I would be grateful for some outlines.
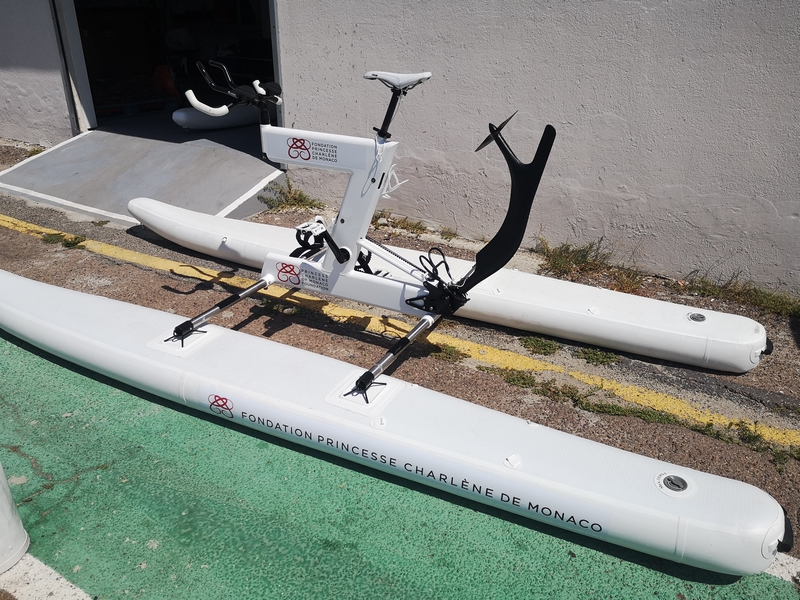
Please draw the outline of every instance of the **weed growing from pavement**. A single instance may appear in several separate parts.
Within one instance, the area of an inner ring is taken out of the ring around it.
[[[269,298],[262,298],[260,302],[261,305],[265,310],[290,316],[295,316],[300,314],[304,310],[302,306],[297,304],[290,304],[282,302]]]
[[[620,356],[612,352],[592,347],[586,347],[584,348],[577,348],[574,352],[575,356],[582,359],[591,364],[598,365],[608,365],[617,364],[620,360]]]
[[[779,473],[783,472],[785,466],[792,455],[789,451],[782,449],[772,449],[772,459],[775,464],[777,469]]]
[[[86,241],[87,238],[84,236],[67,236],[62,242],[62,246],[66,248],[82,248],[81,244]]]
[[[635,268],[622,266],[616,266],[611,269],[611,275],[614,282],[614,289],[619,292],[632,294],[639,290],[647,276],[647,274]]]
[[[431,344],[431,349],[430,356],[436,359],[451,363],[456,363],[465,358],[470,356],[451,345],[442,343],[444,344]]]
[[[49,233],[42,235],[42,241],[47,244],[60,244],[66,248],[82,248],[81,244],[87,240],[86,236],[68,235],[61,233]]]
[[[613,283],[612,288],[616,291],[627,293],[634,293],[639,289],[648,275],[641,270],[623,265],[615,265],[611,263],[612,251],[605,249],[603,245],[604,237],[582,246],[574,246],[568,243],[563,243],[556,247],[551,247],[546,239],[540,237],[536,252],[542,256],[544,260],[543,272],[562,278],[568,278],[577,273],[585,275],[594,275],[602,273],[608,275]]]
[[[523,347],[531,353],[543,355],[551,355],[556,353],[561,347],[561,345],[554,341],[537,336],[526,336],[520,338],[520,342]]]
[[[745,422],[741,420],[728,425],[728,429],[732,430],[743,444],[755,450],[760,452],[768,449],[769,445],[762,435],[757,432],[757,422],[752,428]]]
[[[102,227],[108,224],[110,222],[107,220],[104,220],[100,221],[92,221],[92,224],[99,227]]]
[[[545,381],[540,381],[532,372],[506,368],[478,366],[479,370],[497,375],[510,384],[519,387],[529,389],[536,394],[557,401],[564,401],[579,402],[587,395],[593,394],[597,389],[593,388],[586,394],[582,394],[578,388],[567,384],[559,385],[552,379]]]
[[[648,276],[647,273],[633,267],[612,264],[611,260],[613,252],[604,248],[604,237],[579,247],[565,242],[552,248],[547,240],[540,237],[536,251],[544,260],[542,272],[560,278],[569,278],[577,274],[588,275],[604,274],[611,278],[613,290],[628,293],[636,293]],[[731,301],[761,309],[768,313],[789,317],[800,316],[800,299],[787,294],[766,290],[740,278],[741,274],[737,273],[723,281],[715,281],[707,274],[702,274],[697,270],[692,272],[683,279],[672,284],[673,289],[683,293]]]
[[[574,246],[568,243],[564,243],[552,249],[546,239],[540,237],[537,252],[543,256],[545,263],[544,268],[545,272],[561,277],[565,277],[575,272],[585,273],[596,273],[606,270],[611,267],[609,261],[612,252],[602,249],[603,238],[595,242],[591,242],[583,246]]]
[[[800,316],[800,300],[789,295],[761,289],[753,284],[741,280],[737,274],[722,282],[714,282],[706,275],[700,275],[695,271],[684,279],[674,284],[676,288],[687,293],[745,304],[762,309],[769,313],[785,316]]]
[[[449,241],[457,237],[457,232],[446,227],[441,227],[439,234],[444,240]]]
[[[371,220],[371,226],[376,229],[381,227],[388,226],[389,216],[388,211],[382,209],[375,212]],[[381,219],[387,222],[385,223],[380,223]]]
[[[405,216],[400,219],[395,219],[391,225],[397,228],[402,229],[414,235],[419,235],[427,232],[428,228],[420,221],[413,221]]]
[[[397,229],[401,229],[413,235],[419,235],[428,232],[428,228],[420,221],[414,221],[406,217],[391,217],[390,213],[385,208],[375,212],[371,220],[371,225],[374,229],[378,229],[382,227],[392,227]]]
[[[269,210],[304,209],[315,210],[325,209],[325,205],[317,199],[312,197],[302,190],[296,187],[287,175],[283,183],[271,183],[264,189],[268,194],[258,196],[258,200],[266,205]]]
[[[576,407],[589,412],[614,416],[620,416],[637,418],[646,422],[651,423],[665,425],[684,425],[680,420],[672,415],[646,407],[628,406],[589,401],[585,399],[576,403]]]
[[[533,372],[506,368],[479,366],[479,370],[499,376],[509,384],[527,389],[539,395],[555,401],[567,401],[572,403],[576,408],[597,414],[636,418],[649,423],[683,427],[726,443],[738,444],[760,453],[768,453],[780,474],[790,458],[800,461],[800,446],[783,446],[769,442],[758,431],[758,423],[751,424],[742,420],[730,423],[724,427],[719,427],[710,422],[702,424],[685,420],[668,413],[645,407],[593,401],[589,399],[601,388],[594,387],[582,394],[577,387],[566,384],[557,385],[554,380],[540,381]]]

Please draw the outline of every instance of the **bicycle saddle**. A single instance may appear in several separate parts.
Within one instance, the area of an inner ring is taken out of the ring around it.
[[[431,78],[431,72],[426,72],[411,74],[402,74],[390,72],[378,71],[368,71],[363,77],[370,80],[378,80],[389,87],[403,91],[407,91]]]

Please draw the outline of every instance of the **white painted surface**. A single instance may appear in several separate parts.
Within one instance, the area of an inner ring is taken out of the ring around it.
[[[0,575],[0,589],[12,594],[16,600],[46,600],[50,599],[65,600],[90,600],[91,597],[82,590],[67,580],[57,572],[30,554],[25,554],[19,562],[10,570]]]
[[[0,137],[8,138],[42,145],[48,147],[69,138],[72,134],[62,72],[62,64],[49,0],[0,0],[0,92]]]
[[[490,146],[477,155],[472,152],[487,134],[487,126],[520,111],[505,131],[507,139],[523,160],[530,160],[545,124],[552,123],[559,133],[529,222],[528,245],[541,233],[552,243],[585,243],[605,236],[620,260],[676,277],[696,269],[715,277],[741,272],[742,277],[787,291],[800,292],[800,102],[799,37],[800,3],[790,0],[761,3],[716,0],[568,2],[550,3],[461,1],[457,3],[323,0],[311,3],[277,0],[285,126],[367,136],[380,123],[390,95],[382,85],[359,78],[365,70],[432,71],[433,79],[409,93],[391,131],[402,144],[398,151],[399,175],[413,179],[381,206],[476,238],[491,237],[501,223],[508,197],[508,179],[500,153]],[[311,192],[333,202],[343,184],[330,182],[329,174],[293,169],[295,180]]]
[[[769,574],[787,581],[793,582],[800,577],[800,560],[787,554],[778,553],[775,560],[765,572]]]

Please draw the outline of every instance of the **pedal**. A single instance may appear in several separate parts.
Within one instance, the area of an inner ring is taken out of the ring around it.
[[[314,221],[309,221],[295,227],[296,231],[308,240],[308,236],[313,236],[315,237],[320,236],[328,230],[323,219],[319,216],[317,216]]]

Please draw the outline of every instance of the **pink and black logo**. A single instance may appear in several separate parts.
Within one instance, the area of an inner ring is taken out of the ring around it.
[[[230,418],[233,418],[233,403],[227,398],[214,394],[208,396],[211,412]]]
[[[311,156],[311,148],[309,143],[306,139],[300,138],[287,138],[288,152],[289,158],[296,159],[300,159],[306,161],[310,160]]]
[[[277,276],[278,280],[284,283],[289,283],[293,285],[299,285],[300,283],[299,271],[297,266],[290,264],[281,262],[276,264],[277,270]]]

